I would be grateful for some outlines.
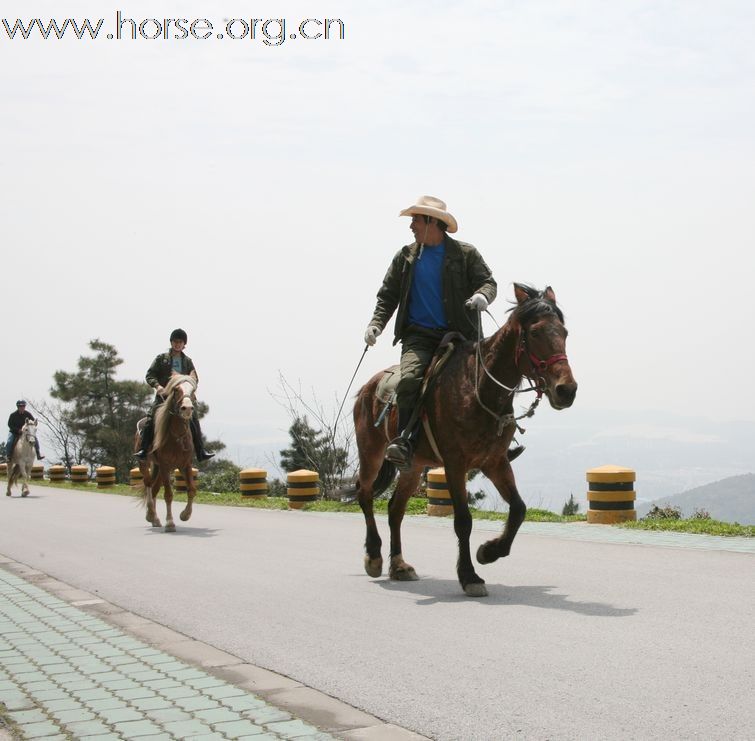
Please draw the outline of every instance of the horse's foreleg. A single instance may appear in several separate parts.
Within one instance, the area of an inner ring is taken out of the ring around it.
[[[454,508],[454,529],[458,539],[457,577],[466,595],[474,597],[482,597],[488,594],[484,580],[476,574],[471,558],[470,539],[472,528],[472,517],[469,509],[466,485],[466,472],[463,466],[450,466],[447,461],[445,468],[447,481]]]
[[[195,497],[197,488],[191,467],[191,464],[184,472],[184,476],[187,483],[187,504],[180,514],[181,521],[188,521],[192,514],[193,501]]]
[[[170,479],[170,473],[165,473],[163,480],[163,491],[166,508],[166,521],[164,531],[167,532],[175,532],[176,529],[172,514],[173,491]]]
[[[21,496],[24,497],[28,496],[30,492],[27,479],[23,479],[21,489],[22,489]]]
[[[418,579],[415,569],[404,560],[402,552],[401,527],[408,499],[417,489],[420,477],[420,470],[414,469],[401,474],[394,492],[389,502],[390,552],[390,560],[389,575],[391,579],[402,581],[410,581]]]
[[[481,564],[491,563],[510,554],[512,544],[519,529],[525,518],[527,508],[517,490],[513,472],[508,462],[503,462],[493,469],[482,468],[483,473],[491,480],[503,498],[509,504],[509,514],[501,536],[490,540],[481,545],[477,551],[477,561]]]
[[[145,519],[154,527],[160,527],[161,523],[156,512],[156,502],[161,484],[158,467],[145,464],[140,462],[139,467],[142,474],[142,495],[146,509]]]

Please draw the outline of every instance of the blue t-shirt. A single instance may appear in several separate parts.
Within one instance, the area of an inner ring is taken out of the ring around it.
[[[415,263],[413,274],[409,303],[409,323],[432,329],[444,329],[448,326],[443,302],[442,287],[442,269],[445,252],[445,242],[435,246],[424,246]]]

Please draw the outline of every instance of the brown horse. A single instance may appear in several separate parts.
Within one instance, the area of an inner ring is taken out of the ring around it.
[[[416,491],[423,468],[443,465],[454,510],[454,527],[459,542],[457,576],[466,595],[487,596],[485,582],[475,572],[470,553],[472,522],[466,488],[466,473],[477,467],[490,479],[509,506],[509,515],[501,536],[485,542],[477,551],[477,562],[486,564],[508,555],[527,509],[517,490],[507,451],[517,426],[513,411],[514,396],[525,391],[535,391],[537,398],[530,408],[529,417],[543,393],[555,410],[571,407],[578,389],[565,353],[566,328],[552,288],[540,292],[526,285],[514,284],[516,303],[506,324],[490,337],[477,343],[465,341],[453,352],[441,372],[428,387],[424,409],[424,434],[420,435],[411,470],[401,473],[389,503],[390,549],[389,578],[397,580],[416,580],[416,571],[403,559],[400,528],[409,496]],[[382,574],[381,538],[378,533],[373,508],[373,497],[388,488],[396,473],[395,466],[383,458],[387,441],[396,435],[397,413],[393,410],[383,425],[379,420],[383,404],[376,398],[377,386],[386,371],[379,372],[358,391],[354,409],[355,432],[359,455],[357,496],[366,521],[365,571],[374,578]],[[529,379],[530,389],[519,389],[524,379]]]
[[[185,522],[190,518],[196,490],[192,466],[194,452],[190,422],[194,410],[193,399],[196,383],[193,377],[175,374],[171,377],[164,391],[165,401],[155,411],[155,428],[154,441],[146,461],[138,461],[143,480],[141,490],[143,501],[146,505],[146,519],[155,527],[160,527],[161,523],[156,513],[156,498],[162,486],[166,507],[166,517],[165,532],[176,532],[172,514],[173,491],[171,483],[171,474],[175,468],[181,470],[187,485],[188,499],[186,507],[180,514],[180,519]],[[135,451],[139,449],[141,439],[139,430],[147,420],[140,420],[135,439]]]

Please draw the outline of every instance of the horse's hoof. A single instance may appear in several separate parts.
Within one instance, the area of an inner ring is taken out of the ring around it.
[[[490,559],[485,556],[485,548],[486,544],[481,544],[477,550],[476,555],[476,559],[479,563],[483,565],[488,564],[493,562],[498,559]]]
[[[24,497],[28,496],[29,492],[22,492],[21,496]]]
[[[420,580],[414,568],[409,565],[403,565],[403,566],[390,570],[390,577],[392,580],[403,581],[413,581]]]
[[[151,521],[151,524],[153,528],[157,528],[161,527],[161,523],[159,519],[155,519]]]
[[[373,578],[379,578],[382,574],[383,559],[380,557],[375,559],[371,559],[367,556],[365,556],[364,565],[365,570],[368,575]]]
[[[181,512],[179,516],[180,516],[181,521],[188,521],[191,515],[191,512],[187,513],[185,510]]]
[[[167,532],[176,532],[176,527],[174,523],[170,522],[165,525],[164,531]]]
[[[479,583],[471,583],[464,586],[464,591],[467,596],[474,597],[483,597],[488,596],[488,591],[483,581]]]

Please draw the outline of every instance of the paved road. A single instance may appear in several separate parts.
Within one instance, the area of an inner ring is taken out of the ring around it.
[[[413,517],[405,525],[404,554],[423,578],[408,584],[368,578],[361,569],[363,525],[360,517],[198,506],[191,522],[172,535],[148,529],[132,498],[40,488],[27,499],[0,499],[0,553],[251,663],[275,671],[395,724],[437,739],[551,739],[752,738],[753,706],[755,559],[748,543],[735,542],[729,550],[713,550],[723,539],[643,538],[644,545],[616,541],[611,529],[581,525],[559,529],[530,526],[520,536],[509,559],[481,569],[491,596],[476,600],[463,597],[455,577],[455,538],[446,521]],[[489,537],[489,524],[475,524],[474,545]]]

